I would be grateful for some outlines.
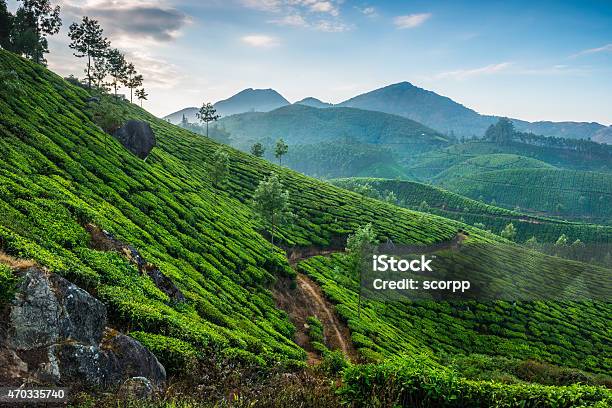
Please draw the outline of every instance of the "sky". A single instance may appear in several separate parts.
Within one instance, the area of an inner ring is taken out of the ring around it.
[[[186,107],[224,99],[246,88],[274,88],[292,103],[310,95],[326,102],[336,103],[386,85],[405,81],[448,97],[479,112],[528,120],[581,121],[612,125],[612,1],[532,1],[460,0],[440,1],[288,0],[50,0],[62,7],[63,28],[59,34],[50,38],[49,68],[64,76],[71,74],[82,77],[85,61],[74,57],[68,46],[67,27],[85,15],[99,20],[113,46],[122,50],[144,76],[149,99],[144,106],[153,113],[162,116]],[[16,0],[9,0],[9,5],[14,11]]]

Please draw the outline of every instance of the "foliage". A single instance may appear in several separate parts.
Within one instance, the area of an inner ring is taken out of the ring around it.
[[[282,138],[277,140],[275,147],[274,153],[275,157],[279,160],[279,165],[282,165],[282,157],[288,152],[289,148]]]
[[[106,57],[109,65],[109,73],[112,79],[111,83],[114,88],[114,93],[117,97],[117,90],[119,85],[127,80],[127,63],[123,54],[117,49],[114,48],[107,51]]]
[[[85,16],[83,16],[81,23],[72,23],[69,28],[69,36],[71,40],[69,47],[75,51],[73,55],[79,58],[87,57],[87,66],[85,72],[89,87],[91,87],[91,82],[96,81],[99,87],[111,68],[106,59],[106,54],[110,45],[109,41],[103,35],[103,30],[100,26],[98,21]],[[94,73],[92,73],[92,62],[94,62]]]
[[[208,103],[203,103],[202,107],[199,110],[196,114],[196,117],[202,122],[206,124],[206,136],[209,137],[208,131],[210,122],[215,122],[221,117],[216,112],[216,110],[213,105],[214,104]]]
[[[123,120],[125,113],[125,108],[114,100],[107,97],[100,97],[100,101],[92,103],[91,108],[93,121],[108,134],[112,134],[122,126]]]
[[[261,143],[257,142],[251,147],[251,154],[255,156],[256,157],[263,157],[264,153],[265,153],[265,149]]]
[[[1,263],[0,264],[0,307],[5,303],[13,299],[15,292],[17,283],[17,279],[14,275],[10,267]]]
[[[273,246],[277,227],[291,220],[293,215],[290,211],[289,206],[289,192],[283,188],[281,181],[276,173],[272,173],[267,179],[261,181],[258,186],[253,195],[253,207],[255,211],[265,222],[271,226],[271,242]]]
[[[505,228],[501,231],[500,236],[511,241],[514,241],[516,237],[517,231],[516,233],[516,229],[512,223],[508,223]]]
[[[477,381],[462,379],[453,372],[442,368],[431,368],[419,361],[404,359],[379,365],[366,365],[349,367],[344,373],[344,383],[340,391],[341,398],[353,407],[389,407],[393,406],[428,407],[543,407],[568,408],[582,406],[606,406],[612,402],[612,393],[604,388],[580,385],[553,387],[535,384],[504,384],[487,381]]]
[[[219,148],[214,154],[212,158],[212,162],[210,166],[210,174],[211,180],[214,186],[219,186],[224,183],[229,175],[230,171],[230,159],[228,154],[223,148]]]

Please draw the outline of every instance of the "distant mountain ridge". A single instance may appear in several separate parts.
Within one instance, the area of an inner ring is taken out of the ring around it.
[[[397,115],[410,119],[447,135],[470,138],[481,137],[489,126],[498,120],[501,116],[483,115],[447,97],[416,86],[408,82],[401,82],[358,95],[336,105],[324,102],[314,97],[307,97],[293,104],[319,108],[346,107]],[[591,139],[596,142],[612,144],[612,128],[595,122],[558,122],[544,121],[530,122],[518,119],[511,119],[517,130],[541,135],[575,139]],[[285,98],[273,89],[258,90],[249,88],[225,100],[217,102],[215,106],[222,116],[251,112],[267,112],[291,104]],[[173,123],[180,123],[183,113],[189,122],[196,122],[197,107],[183,109],[163,118]]]
[[[220,116],[229,116],[235,114],[249,112],[266,112],[291,104],[285,98],[273,89],[258,89],[248,88],[234,95],[227,99],[216,102],[214,106]],[[184,115],[189,122],[194,123],[198,121],[196,114],[199,108],[195,107],[189,107],[173,113],[164,117],[163,119],[175,124],[180,123]]]

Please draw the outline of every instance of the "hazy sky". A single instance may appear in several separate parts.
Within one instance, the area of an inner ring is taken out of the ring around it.
[[[83,75],[84,61],[73,58],[68,47],[67,26],[84,15],[99,19],[114,46],[123,50],[145,76],[149,99],[145,106],[155,114],[164,115],[185,107],[226,98],[245,88],[274,88],[292,102],[310,96],[336,103],[360,93],[393,83],[406,81],[449,97],[480,112],[531,120],[552,120],[595,121],[612,125],[612,1],[458,1],[261,0],[51,0],[63,7],[64,29],[50,41],[49,66],[58,73]],[[15,0],[9,0],[14,9]]]

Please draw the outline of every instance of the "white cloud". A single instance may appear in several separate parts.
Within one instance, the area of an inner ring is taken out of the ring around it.
[[[585,55],[601,53],[608,52],[612,52],[612,43],[610,43],[603,46],[595,48],[587,49],[579,52],[571,56],[572,57],[576,57]]]
[[[335,33],[348,31],[352,28],[350,26],[338,21],[321,20],[311,25],[314,30],[325,32],[333,32]]]
[[[309,23],[305,20],[303,16],[299,14],[291,14],[279,19],[271,20],[269,22],[279,25],[283,26],[304,27],[309,27]]]
[[[241,3],[246,7],[259,10],[266,11],[279,11],[279,10],[283,3],[281,0],[242,0]]]
[[[321,13],[327,13],[333,16],[337,16],[339,15],[339,11],[336,7],[335,5],[328,1],[319,1],[310,5],[310,10],[314,12]]]
[[[377,12],[375,8],[373,7],[367,7],[363,8],[357,8],[357,10],[366,16],[370,17],[374,17],[377,16]]]
[[[401,16],[394,17],[394,22],[395,26],[399,29],[410,29],[415,28],[421,25],[429,19],[433,15],[430,13],[422,13],[418,14],[413,14]]]
[[[494,74],[501,72],[505,70],[513,64],[509,62],[502,62],[504,63],[493,64],[478,68],[452,71],[444,72],[437,75],[436,74],[436,78],[441,79],[449,78],[461,80],[466,79],[471,77]]]
[[[265,35],[248,35],[241,38],[241,41],[246,44],[254,47],[263,48],[269,48],[274,47],[279,45],[280,43],[277,38]]]

